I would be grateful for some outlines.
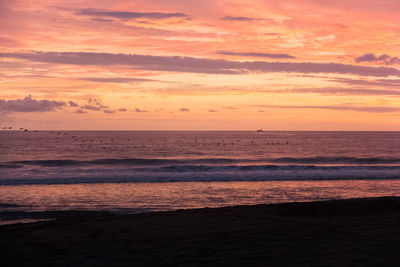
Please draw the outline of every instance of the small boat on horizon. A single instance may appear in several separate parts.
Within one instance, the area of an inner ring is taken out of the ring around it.
[[[263,129],[259,129],[257,130],[255,131],[257,132],[263,132]]]

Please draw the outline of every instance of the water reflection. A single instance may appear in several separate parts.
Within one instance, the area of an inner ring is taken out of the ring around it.
[[[163,211],[168,210],[209,207],[217,207],[235,205],[247,205],[301,201],[310,201],[334,199],[385,196],[400,196],[400,180],[394,180],[349,180],[347,181],[274,181],[252,182],[214,182],[202,183],[194,182],[160,183],[83,184],[63,185],[42,185],[4,186],[0,187],[0,211],[11,210],[35,211],[54,210],[110,210],[123,212]]]

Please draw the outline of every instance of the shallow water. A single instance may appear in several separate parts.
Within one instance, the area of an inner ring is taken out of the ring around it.
[[[313,201],[337,199],[386,196],[400,196],[400,180],[348,180],[344,181],[273,181],[251,182],[185,182],[163,183],[132,183],[53,185],[39,185],[5,186],[0,187],[0,203],[8,203],[7,207],[3,206],[1,211],[37,211],[60,210],[105,210],[128,213],[209,207],[217,207],[237,205],[247,205],[290,202],[297,201]]]

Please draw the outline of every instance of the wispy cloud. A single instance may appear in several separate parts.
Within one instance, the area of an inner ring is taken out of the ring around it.
[[[296,57],[287,54],[275,53],[268,53],[250,52],[236,52],[221,50],[222,51],[217,51],[217,54],[225,55],[238,56],[255,57],[268,58],[281,59],[279,58],[292,59]]]
[[[400,87],[400,79],[379,79],[373,80],[367,79],[369,80],[363,79],[354,79],[350,78],[336,77],[337,78],[329,79],[329,81],[331,81],[346,84],[360,86],[369,87],[373,86],[378,87],[386,87],[391,88],[395,87]]]
[[[328,105],[324,106],[320,105],[255,105],[253,106],[266,108],[283,109],[322,109],[326,110],[347,111],[367,112],[370,113],[385,113],[400,112],[400,108],[394,107],[371,106],[364,106],[342,105]]]
[[[365,88],[343,88],[329,87],[326,87],[322,88],[302,88],[287,90],[287,92],[296,93],[315,93],[324,94],[345,95],[367,95],[396,96],[400,96],[400,90],[369,89]],[[283,92],[278,90],[274,92]]]
[[[0,111],[5,112],[46,112],[53,111],[57,109],[61,109],[67,105],[64,101],[44,100],[39,100],[33,99],[31,95],[30,95],[22,99],[8,100],[4,100],[0,99]]]
[[[135,107],[135,112],[140,112],[138,113],[143,112],[147,112],[147,111],[142,109],[136,108]]]
[[[30,53],[0,53],[0,57],[7,58],[23,59],[37,62],[41,62],[76,65],[97,65],[101,66],[114,65],[129,65],[139,69],[166,71],[172,71],[198,73],[225,74],[238,74],[252,72],[279,72],[310,73],[329,73],[384,77],[392,75],[395,76],[400,76],[400,70],[390,67],[375,67],[363,66],[335,63],[319,63],[305,62],[301,63],[289,62],[270,62],[260,61],[244,62],[187,57],[167,56],[133,55],[127,54],[98,53],[88,52],[32,52]]]
[[[237,16],[232,16],[228,15],[226,16],[225,16],[221,18],[222,20],[233,21],[253,21],[258,19],[256,18],[249,17]]]
[[[109,19],[99,18],[92,18],[89,20],[99,22],[110,22],[115,21],[113,19]]]
[[[100,106],[87,105],[83,105],[79,107],[82,109],[94,111],[98,111],[102,109]]]
[[[179,111],[182,112],[188,112],[191,111],[187,108],[180,108]]]
[[[274,20],[269,18],[261,18],[242,16],[234,16],[229,15],[221,17],[221,20],[233,22],[259,22],[263,24],[267,23],[270,24],[274,24],[278,23]],[[266,34],[269,35],[269,33]]]
[[[172,93],[176,95],[203,95],[205,92],[209,95],[221,95],[221,91],[225,94],[262,93],[289,94],[307,94],[309,93],[327,95],[349,96],[353,95],[368,96],[391,96],[396,97],[400,96],[400,89],[378,89],[366,87],[331,86],[323,87],[305,87],[286,89],[288,88],[275,89],[271,87],[270,88],[262,86],[225,86],[221,87],[209,86],[211,87],[203,86],[205,87],[193,88],[188,92],[185,90],[186,86],[181,89],[174,89],[176,88],[160,90],[157,89],[153,92],[162,93]]]
[[[152,19],[156,20],[172,18],[188,18],[187,14],[181,13],[174,13],[152,12],[137,12],[121,11],[105,10],[89,8],[85,8],[80,10],[75,13],[78,15],[87,16],[99,18],[104,17],[114,18],[127,20],[130,19]]]
[[[94,77],[92,78],[80,78],[79,80],[102,83],[123,83],[140,82],[146,82],[155,81],[157,80],[138,78],[102,78]]]

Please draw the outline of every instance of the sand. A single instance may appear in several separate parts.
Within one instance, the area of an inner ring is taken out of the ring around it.
[[[118,215],[101,212],[71,212],[49,213],[45,216],[57,218],[56,220],[25,224],[6,225],[0,226],[0,266],[204,266],[400,266],[400,198],[388,197],[383,198],[343,200],[303,203],[296,203],[189,210],[129,215]]]

